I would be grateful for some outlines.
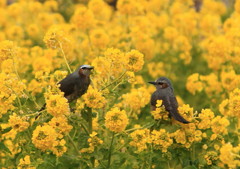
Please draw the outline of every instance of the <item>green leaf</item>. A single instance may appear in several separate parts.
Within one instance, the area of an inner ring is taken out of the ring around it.
[[[11,154],[12,154],[10,150],[9,151],[8,146],[7,148],[3,142],[0,142],[0,150],[3,150]]]
[[[185,167],[182,169],[197,169],[197,167],[193,166],[189,166],[191,165]]]
[[[1,131],[1,134],[4,134],[8,132],[13,128],[9,127]]]

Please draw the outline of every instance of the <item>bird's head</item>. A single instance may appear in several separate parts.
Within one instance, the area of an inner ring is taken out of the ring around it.
[[[156,85],[154,86],[158,89],[164,89],[169,87],[173,90],[172,84],[170,80],[168,78],[164,77],[160,77],[160,78],[153,82],[147,82],[154,85]]]
[[[91,72],[92,69],[94,69],[94,67],[89,65],[82,65],[77,69],[79,70],[77,70],[79,75],[89,76]]]

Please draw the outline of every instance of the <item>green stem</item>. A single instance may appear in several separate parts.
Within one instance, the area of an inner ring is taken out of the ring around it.
[[[79,153],[79,151],[76,145],[68,133],[67,136],[74,148],[77,153],[78,155]]]
[[[152,143],[150,149],[149,162],[149,169],[153,168],[152,167],[152,158],[153,150],[153,146]]]
[[[112,147],[114,138],[114,133],[115,135],[114,131],[112,134],[112,138],[109,150],[108,163],[107,168],[109,168],[111,163]]]
[[[89,127],[88,125],[89,129],[89,131],[88,129],[90,135],[92,132],[92,109],[90,108],[88,108],[88,123]]]
[[[86,126],[82,123],[80,123],[87,135],[90,135],[89,131],[88,131]]]
[[[151,123],[147,124],[141,127],[129,129],[124,131],[126,133],[140,129],[143,129],[148,128],[154,126],[152,125],[154,124]],[[119,133],[114,136],[117,136],[121,134],[123,133]]]
[[[169,161],[167,162],[168,164],[168,168],[171,169],[171,167]]]
[[[59,42],[61,52],[62,52],[64,59],[65,62],[67,66],[70,73],[72,73],[72,72],[66,58],[65,52],[63,51],[62,44]]]
[[[101,91],[107,88],[112,85],[123,77],[126,73],[126,70],[125,72],[111,83],[99,90]]]
[[[192,162],[196,161],[195,160],[195,144],[193,142],[192,149]]]

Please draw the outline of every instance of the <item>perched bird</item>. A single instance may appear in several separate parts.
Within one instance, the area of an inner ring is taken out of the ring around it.
[[[70,74],[58,83],[59,85],[60,83],[60,87],[59,87],[62,92],[64,92],[64,97],[69,101],[67,102],[71,102],[82,96],[87,90],[89,86],[91,81],[90,79],[90,75],[91,71],[94,67],[89,65],[83,65],[79,67],[74,72]],[[41,109],[38,111],[41,111],[45,109],[46,107],[46,102]],[[39,116],[38,114],[37,118]]]
[[[171,82],[168,78],[164,77],[161,77],[154,82],[148,82],[151,84],[155,85],[156,89],[156,91],[152,94],[151,99],[151,106],[153,111],[154,109],[155,111],[156,107],[157,100],[162,100],[163,104],[165,108],[169,113],[169,115],[173,117],[174,119],[178,121],[186,124],[190,122],[186,120],[179,114],[178,109],[178,103],[176,97],[175,97],[173,88]]]

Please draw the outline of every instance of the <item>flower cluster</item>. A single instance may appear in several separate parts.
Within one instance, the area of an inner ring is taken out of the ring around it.
[[[106,99],[103,97],[101,92],[100,92],[96,89],[94,89],[90,86],[87,92],[83,97],[84,100],[86,105],[91,108],[97,109],[102,108],[104,107],[106,103]]]
[[[164,107],[163,105],[162,107],[162,100],[157,100],[157,102],[155,110],[154,109],[151,113],[153,116],[155,120],[160,120],[162,119],[167,120],[169,117],[169,112],[166,111]]]
[[[54,95],[55,94],[48,93],[47,95],[46,93],[46,97],[48,98],[46,101],[46,109],[48,113],[55,117],[66,115],[68,115],[70,111],[69,106],[67,99],[63,97],[64,96],[58,94]]]
[[[93,153],[96,147],[104,143],[103,142],[99,137],[98,139],[97,134],[96,132],[92,132],[94,133],[90,134],[90,138],[88,140],[89,146],[88,148],[84,148],[79,151],[82,153]]]
[[[128,121],[129,121],[125,111],[123,110],[119,110],[119,108],[114,108],[112,109],[106,113],[105,120],[105,126],[110,130],[114,132],[120,132],[124,131],[127,125],[128,125]]]
[[[164,129],[160,129],[159,131],[155,130],[154,129],[151,133],[151,141],[153,145],[154,149],[161,150],[163,152],[167,152],[167,149],[172,145],[173,141],[169,133]]]
[[[137,148],[137,151],[140,152],[147,149],[148,147],[147,148],[147,143],[151,143],[150,135],[150,131],[147,129],[139,129],[135,131],[130,134],[130,136],[132,139],[132,141],[128,144],[130,145]]]

